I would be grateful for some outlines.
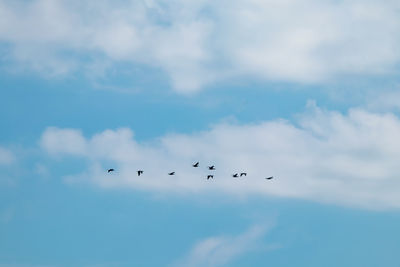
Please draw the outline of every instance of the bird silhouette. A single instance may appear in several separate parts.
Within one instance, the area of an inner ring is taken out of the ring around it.
[[[143,170],[138,170],[137,173],[139,177],[142,173],[143,175]]]
[[[199,162],[197,162],[191,166],[195,167],[198,167],[199,166]]]
[[[212,166],[208,166],[209,170],[215,170],[215,166],[213,164]]]
[[[213,180],[213,175],[208,175],[207,178],[208,181],[211,177]]]
[[[273,176],[269,177],[265,178],[265,179],[269,180],[273,179]]]
[[[115,170],[112,168],[110,170],[109,168],[107,172],[109,173]]]
[[[238,177],[238,173],[236,173],[232,175],[232,177],[237,178]]]
[[[167,174],[169,175],[175,175],[175,172],[171,172],[169,173]]]
[[[247,173],[240,173],[240,177],[245,176],[247,176]]]

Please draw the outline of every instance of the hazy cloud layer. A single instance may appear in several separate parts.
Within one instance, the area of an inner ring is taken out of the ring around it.
[[[14,68],[34,70],[48,76],[69,74],[79,70],[95,76],[104,74],[114,63],[125,62],[149,66],[166,71],[174,89],[183,92],[195,91],[214,81],[239,76],[249,76],[267,80],[302,82],[323,82],[341,75],[364,74],[382,74],[395,72],[400,58],[400,5],[398,1],[361,1],[273,0],[267,1],[249,0],[212,1],[206,0],[193,2],[178,0],[170,1],[160,0],[126,1],[87,1],[45,0],[23,1],[0,0],[0,36],[2,60],[13,64]]]
[[[362,109],[352,109],[345,114],[320,109],[310,102],[307,111],[299,117],[295,124],[282,120],[267,121],[259,124],[242,125],[220,124],[209,130],[189,135],[183,134],[168,135],[151,142],[141,143],[136,142],[130,129],[107,130],[86,139],[79,130],[69,129],[48,128],[43,134],[41,141],[42,148],[53,156],[65,156],[87,160],[87,169],[79,174],[69,173],[65,180],[70,183],[88,182],[104,188],[129,188],[154,192],[164,192],[184,194],[223,193],[240,196],[259,195],[305,199],[338,204],[380,209],[400,207],[400,167],[398,163],[400,158],[400,119],[391,113],[381,114],[368,112]],[[206,180],[206,175],[210,173],[205,166],[212,164],[216,165],[214,180]],[[247,177],[239,179],[232,178],[232,173],[247,171]],[[111,167],[116,168],[116,173],[107,174],[105,170]],[[139,177],[135,174],[138,169],[144,169],[144,175]],[[194,168],[190,165],[196,161],[200,161],[200,168]],[[168,171],[176,171],[176,176],[167,176]],[[276,178],[272,180],[263,179],[272,175]]]

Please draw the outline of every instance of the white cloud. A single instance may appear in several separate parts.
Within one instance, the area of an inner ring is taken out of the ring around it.
[[[44,132],[41,142],[44,149],[54,155],[69,154],[87,159],[87,169],[80,174],[68,174],[67,182],[87,182],[106,188],[129,188],[154,192],[164,192],[186,194],[223,193],[236,196],[258,195],[295,198],[367,208],[377,209],[400,208],[400,168],[398,162],[400,155],[400,119],[391,113],[382,114],[369,112],[362,109],[352,109],[346,114],[320,109],[310,102],[306,113],[301,115],[295,124],[281,119],[248,125],[220,124],[209,130],[189,135],[183,134],[168,135],[150,142],[139,143],[134,140],[132,131],[128,129],[107,130],[86,140],[78,130],[50,128]],[[216,164],[215,180],[205,180],[206,175],[210,172],[205,167],[209,164]],[[231,173],[246,171],[248,176],[242,179],[233,179]],[[196,169],[190,166],[194,161],[200,161],[201,167]],[[107,174],[105,170],[110,167],[116,168],[116,173]],[[139,177],[135,174],[138,169],[144,169],[144,175]],[[168,171],[176,171],[176,176],[167,176]],[[276,178],[272,180],[263,179],[272,175]]]
[[[196,243],[188,254],[184,258],[177,262],[174,266],[190,266],[194,267],[199,266],[221,266],[227,264],[245,253],[260,248],[260,241],[265,235],[267,231],[267,227],[253,226],[245,232],[235,236],[222,236],[210,237]]]
[[[174,89],[185,93],[197,90],[211,82],[235,76],[251,75],[262,79],[301,82],[322,82],[337,77],[342,74],[381,74],[394,72],[400,59],[400,6],[398,1],[361,1],[273,0],[267,1],[251,0],[215,1],[205,0],[193,2],[180,0],[170,1],[161,0],[145,1],[97,1],[91,2],[55,0],[15,1],[1,0],[0,5],[0,41],[9,45],[5,52],[7,61],[20,67],[33,69],[49,75],[67,74],[83,67],[86,71],[93,68],[93,64],[104,64],[101,62],[127,62],[147,65],[164,70],[169,76]]]
[[[15,156],[10,150],[0,147],[0,165],[9,165],[15,162]]]
[[[82,135],[80,131],[71,129],[61,129],[50,127],[43,135],[40,144],[47,151],[52,154],[56,154],[61,153],[79,155],[84,155],[86,152],[86,141]]]

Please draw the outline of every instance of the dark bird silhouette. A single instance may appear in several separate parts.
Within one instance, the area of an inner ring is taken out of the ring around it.
[[[175,175],[175,172],[171,172],[169,173],[167,174],[169,175]]]
[[[240,173],[240,177],[245,176],[247,176],[247,173]]]
[[[109,173],[115,170],[111,168],[110,170],[109,168],[107,172]]]
[[[213,180],[213,175],[208,175],[207,178],[208,181],[211,177]]]
[[[198,167],[199,166],[199,162],[197,162],[191,166],[195,167]]]
[[[213,164],[212,166],[208,166],[209,170],[215,170],[215,166]]]
[[[232,177],[237,178],[238,177],[238,173],[236,173],[232,175]]]
[[[269,180],[273,179],[273,176],[269,177],[265,178],[265,179]]]
[[[138,170],[137,173],[139,177],[142,173],[143,175],[143,170]]]

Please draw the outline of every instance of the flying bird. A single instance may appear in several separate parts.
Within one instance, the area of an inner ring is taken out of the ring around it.
[[[213,175],[208,175],[207,178],[208,181],[211,177],[213,180]]]
[[[199,166],[199,162],[197,162],[191,166],[195,167],[198,167]]]
[[[240,177],[245,176],[247,176],[247,173],[240,173]]]
[[[167,174],[169,175],[175,175],[175,172],[171,172],[169,173]]]
[[[269,180],[273,179],[273,176],[269,177],[265,178],[265,179]]]
[[[138,170],[137,173],[139,177],[142,173],[143,175],[143,170]]]
[[[238,177],[238,173],[236,173],[232,175],[232,177],[237,178]]]
[[[112,168],[110,170],[109,168],[107,172],[109,173],[115,170]]]
[[[215,166],[213,164],[212,166],[208,166],[209,170],[215,170]]]

